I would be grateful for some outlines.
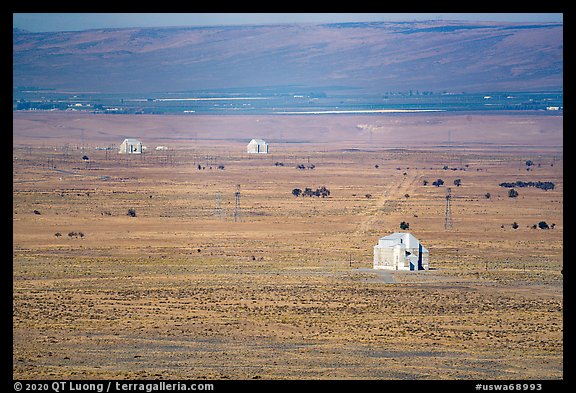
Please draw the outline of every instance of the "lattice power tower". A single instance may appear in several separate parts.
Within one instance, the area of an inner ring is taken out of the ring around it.
[[[235,207],[233,216],[235,222],[241,220],[240,207],[240,196],[241,196],[240,191],[240,187],[239,183],[236,187],[235,198]]]
[[[451,198],[452,200],[451,188],[447,188],[446,193],[445,219],[444,226],[445,229],[451,229],[453,226],[452,216],[451,209]]]
[[[215,201],[214,216],[218,218],[222,218],[224,215],[223,216],[223,211],[221,205],[221,194],[220,192],[216,192],[215,197]]]

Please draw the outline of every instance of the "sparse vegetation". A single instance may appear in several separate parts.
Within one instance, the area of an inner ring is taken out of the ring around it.
[[[198,152],[208,144],[200,133],[198,144],[185,138],[175,143],[176,167],[160,166],[160,153],[148,150],[148,156],[116,156],[115,152],[91,151],[90,158],[98,163],[98,173],[65,174],[77,164],[79,149],[68,154],[38,145],[30,152],[14,143],[13,198],[13,374],[15,379],[138,378],[250,379],[257,375],[267,378],[406,378],[507,379],[512,369],[515,378],[563,379],[563,227],[563,207],[562,157],[551,168],[552,147],[540,152],[532,145],[525,154],[523,145],[499,146],[495,155],[491,150],[501,139],[453,151],[453,162],[432,138],[427,149],[369,150],[340,153],[341,143],[322,145],[318,153],[304,144],[286,144],[275,155],[246,158],[243,146],[222,140],[221,157],[204,158]],[[412,231],[430,251],[432,270],[423,272],[388,272],[372,270],[372,248],[380,237],[398,231]],[[525,166],[507,159],[530,154],[543,158],[537,175],[557,185],[547,192],[523,188],[519,200],[509,200],[498,183]],[[484,172],[468,171],[452,207],[455,231],[444,231],[445,189],[457,177],[441,170],[443,163],[469,162]],[[358,120],[332,116],[299,118],[283,116],[275,120],[325,124],[328,130],[342,122],[352,124]],[[429,115],[369,116],[375,121],[424,121]],[[110,132],[140,132],[136,126],[114,127],[125,119],[106,119]],[[319,171],[293,169],[309,152]],[[234,222],[234,190],[241,183],[240,220]],[[424,178],[431,184],[440,173],[447,176],[443,190],[422,186]],[[142,130],[144,140],[148,129],[168,129],[165,117],[154,120]],[[53,113],[34,113],[34,119],[51,118],[67,125]],[[247,130],[254,121],[239,119],[237,128]],[[198,162],[211,164],[213,172],[196,170]],[[295,187],[303,191],[308,185],[308,199],[291,193]],[[318,185],[328,185],[330,196],[323,200]],[[414,357],[422,367],[407,367],[404,360]],[[45,159],[49,156],[63,172],[54,172]],[[126,216],[129,207],[138,212],[138,221]],[[186,118],[173,126],[186,133]],[[272,168],[274,161],[285,160],[286,168]],[[550,229],[541,231],[537,222],[545,220]],[[381,131],[374,140],[389,143]],[[222,172],[215,170],[221,161],[227,168]],[[529,121],[538,121],[538,114],[529,114]],[[353,350],[345,350],[346,343],[355,343]],[[101,181],[100,175],[110,175],[110,181]],[[444,120],[441,112],[430,119]],[[195,356],[177,356],[182,350]],[[497,192],[484,200],[486,191]],[[30,213],[37,208],[43,217]],[[433,343],[424,353],[421,346]],[[480,129],[473,119],[471,129]],[[498,113],[497,120],[510,118]],[[519,113],[512,120],[525,119]]]
[[[549,229],[549,228],[548,224],[544,221],[540,221],[538,224],[538,227],[541,229]]]
[[[85,236],[83,232],[70,231],[68,234],[68,237],[72,239],[73,238],[79,238],[77,237],[84,238],[84,236]],[[62,236],[63,235],[59,232],[58,232],[54,234],[57,238]]]
[[[316,190],[312,190],[312,188],[306,187],[302,193],[300,194],[303,196],[313,197],[313,196],[317,197],[321,197],[324,198],[330,196],[330,190],[324,186],[319,186]]]
[[[510,189],[508,193],[508,197],[513,198],[514,198],[518,197],[519,193],[514,189]]]
[[[313,196],[313,192],[314,193],[312,189],[308,187],[306,187],[302,193],[303,196],[307,196],[309,197]]]
[[[135,209],[131,208],[129,208],[127,214],[128,216],[132,217],[136,217],[136,213]]]
[[[512,183],[510,182],[503,182],[499,184],[501,187],[510,188],[516,187],[520,188],[525,187],[532,187],[539,188],[545,190],[554,189],[555,185],[553,182],[545,181],[546,182],[538,181],[535,182],[531,181],[527,182],[521,181],[517,181]]]
[[[316,166],[313,164],[303,165],[305,164],[300,164],[295,167],[298,169],[303,170],[307,169],[311,170],[315,169]]]
[[[447,165],[446,164],[443,168],[443,170],[450,170],[454,171],[458,170],[465,171],[466,169],[461,167],[460,168],[456,167],[450,167]],[[465,165],[466,168],[468,168],[469,165]]]

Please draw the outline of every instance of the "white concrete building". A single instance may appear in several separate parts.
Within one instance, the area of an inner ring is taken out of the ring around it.
[[[377,245],[374,248],[374,254],[373,269],[402,270],[429,270],[429,251],[421,245],[418,239],[409,233],[404,233],[398,232],[380,238]]]
[[[267,154],[268,152],[268,143],[261,139],[252,139],[248,145],[247,146],[247,153],[254,154]]]
[[[120,144],[119,149],[119,153],[124,154],[141,154],[143,150],[142,142],[134,138],[127,138]]]

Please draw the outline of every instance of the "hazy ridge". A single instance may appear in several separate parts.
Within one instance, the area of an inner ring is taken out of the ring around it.
[[[104,92],[126,92],[181,91],[195,89],[301,86],[305,88],[340,86],[353,88],[370,93],[414,89],[436,91],[514,91],[561,90],[563,82],[563,25],[559,23],[524,24],[512,23],[431,21],[427,22],[404,22],[272,25],[254,26],[99,29],[71,32],[32,33],[13,29],[13,86],[37,86],[49,88]]]

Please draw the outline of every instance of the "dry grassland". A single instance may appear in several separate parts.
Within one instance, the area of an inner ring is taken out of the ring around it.
[[[190,379],[563,379],[563,168],[561,116],[512,115],[290,116],[249,117],[123,116],[14,113],[13,141],[13,378],[18,379],[178,378]],[[409,222],[410,230],[431,252],[430,272],[381,272],[372,271],[372,248],[380,237],[399,230],[400,221]],[[140,137],[149,148],[143,158],[92,149],[119,143],[127,136]],[[554,181],[555,189],[518,188],[518,198],[511,198],[499,182]],[[247,156],[245,146],[251,137],[262,137],[271,141],[269,156]],[[332,192],[328,198],[293,197],[291,189],[325,185]],[[453,229],[444,229],[446,186],[452,187]],[[240,220],[234,221],[235,193],[240,183]],[[531,228],[541,220],[555,226],[547,230]],[[297,164],[315,164],[315,169],[298,170]],[[82,160],[81,137],[90,160]],[[156,145],[167,145],[170,151],[154,151]],[[446,182],[441,188],[431,185],[438,178]],[[526,160],[535,162],[527,172]]]

